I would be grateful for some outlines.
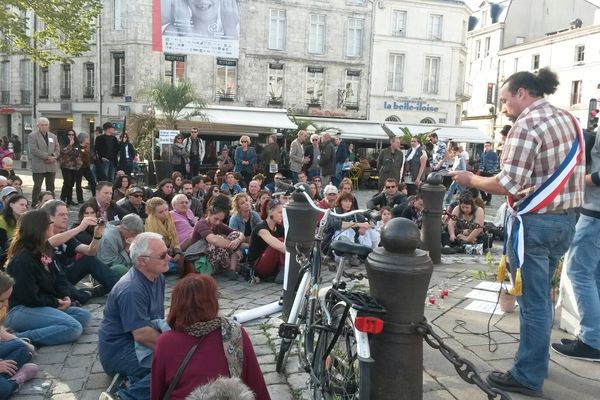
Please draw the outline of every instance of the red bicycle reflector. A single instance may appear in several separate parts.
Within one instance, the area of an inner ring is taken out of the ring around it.
[[[382,332],[384,323],[383,320],[375,317],[365,316],[357,316],[355,320],[355,327],[361,332],[373,334],[378,334]]]

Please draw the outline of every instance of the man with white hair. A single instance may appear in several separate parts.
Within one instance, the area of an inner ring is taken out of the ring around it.
[[[131,245],[130,254],[134,267],[116,284],[108,297],[104,311],[104,315],[99,332],[99,357],[105,373],[116,376],[108,391],[101,394],[98,400],[135,399],[150,399],[150,369],[141,366],[135,351],[136,342],[152,349],[161,333],[152,326],[151,320],[164,319],[164,303],[165,281],[163,274],[168,271],[169,255],[161,234],[146,232],[138,235]],[[126,377],[130,384],[122,388],[117,382]]]
[[[130,254],[130,245],[138,235],[144,231],[144,223],[139,215],[131,213],[125,216],[118,226],[108,225],[106,230],[100,242],[97,253],[98,259],[108,266],[120,276],[124,275],[133,264]]]
[[[313,177],[322,175],[320,170],[319,161],[321,156],[320,145],[319,147],[320,139],[319,135],[315,133],[310,136],[311,144],[305,147],[304,152],[305,157],[304,162],[308,179],[312,180]]]
[[[57,158],[60,152],[60,146],[58,142],[57,136],[49,131],[49,119],[42,117],[37,119],[37,130],[29,134],[28,139],[29,152],[31,163],[31,168],[34,184],[32,192],[32,206],[35,206],[41,190],[41,186],[45,179],[46,191],[55,192],[55,177],[57,166]]]
[[[322,182],[326,185],[330,183],[332,176],[335,172],[336,152],[332,139],[329,133],[325,132],[321,139],[321,157],[320,155],[319,165],[321,169]]]

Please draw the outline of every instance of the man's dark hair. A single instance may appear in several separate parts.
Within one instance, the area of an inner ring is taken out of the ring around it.
[[[536,74],[526,71],[517,72],[511,75],[504,83],[504,85],[508,85],[509,92],[514,95],[520,87],[528,91],[531,96],[536,97],[542,97],[546,94],[554,94],[559,84],[557,75],[548,68],[542,68]]]
[[[102,127],[98,126],[96,126],[94,130],[96,133],[100,133],[100,135],[103,131]]]
[[[428,137],[432,137],[437,139],[438,137],[437,133],[435,132],[430,132],[428,135]]]
[[[113,186],[114,185],[110,182],[106,181],[99,181],[96,186],[96,192],[97,192],[101,191],[104,187],[108,187],[112,188]]]
[[[193,186],[193,182],[190,180],[186,180],[188,179],[184,180],[183,180],[181,184],[181,188],[182,187],[187,184],[189,184]]]
[[[56,213],[58,207],[63,206],[67,207],[66,203],[61,200],[55,199],[51,200],[49,200],[45,202],[41,208],[41,210],[47,212],[50,216],[54,216]]]
[[[492,143],[489,141],[487,141],[483,144],[490,145],[490,147]]]
[[[105,130],[105,131],[111,128],[114,128],[113,124],[110,122],[105,122],[103,125],[103,130]]]
[[[501,129],[500,134],[503,136],[507,136],[512,127],[511,125],[506,125]]]
[[[205,178],[204,176],[194,176],[191,181],[194,187],[195,186],[200,182],[204,182]]]

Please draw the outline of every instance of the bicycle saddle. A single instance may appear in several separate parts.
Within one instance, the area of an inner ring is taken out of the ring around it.
[[[334,251],[336,255],[342,257],[345,255],[356,255],[361,258],[365,258],[372,252],[372,248],[344,240],[336,240],[331,243],[330,248]]]

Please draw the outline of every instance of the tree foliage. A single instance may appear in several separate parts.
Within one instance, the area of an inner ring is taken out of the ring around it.
[[[11,54],[23,54],[45,65],[55,61],[64,61],[71,57],[78,56],[89,50],[91,39],[96,30],[95,22],[102,9],[102,0],[3,0],[0,10],[0,52]],[[37,20],[37,29],[33,29],[33,13]]]
[[[137,151],[143,159],[150,159],[152,152],[152,144],[158,129],[164,129],[177,130],[177,121],[189,119],[195,116],[202,116],[205,103],[190,81],[183,81],[175,85],[163,80],[154,83],[141,94],[149,101],[150,107],[149,112],[129,115],[127,129],[134,141]]]

